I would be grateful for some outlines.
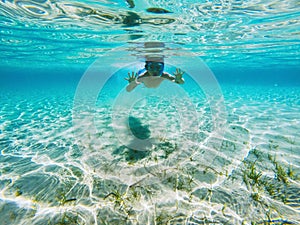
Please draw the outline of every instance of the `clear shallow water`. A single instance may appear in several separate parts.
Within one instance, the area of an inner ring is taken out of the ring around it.
[[[285,3],[273,1],[243,2],[238,1],[224,2],[163,1],[158,3],[153,1],[126,2],[120,1],[81,1],[74,2],[26,1],[1,1],[1,19],[0,132],[1,160],[0,167],[0,212],[1,224],[244,224],[299,224],[300,189],[299,184],[300,115],[299,62],[299,4],[296,0]],[[140,87],[130,94],[124,91],[126,83],[124,79],[128,71],[142,69],[144,55],[151,52],[142,46],[146,41],[162,41],[168,46],[163,51],[166,57],[167,71],[171,73],[178,67],[186,69],[185,83],[181,88],[165,81],[157,90]],[[149,7],[160,7],[173,13],[154,13]],[[113,48],[115,53],[104,54]],[[197,60],[194,55],[199,56],[204,62]],[[137,144],[143,151],[136,151]]]

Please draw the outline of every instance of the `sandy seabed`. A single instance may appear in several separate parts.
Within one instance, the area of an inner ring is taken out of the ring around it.
[[[74,116],[73,96],[69,93],[39,93],[15,94],[9,92],[1,93],[0,136],[1,155],[0,160],[0,212],[1,224],[210,224],[300,224],[300,157],[299,153],[300,145],[300,89],[291,87],[223,86],[224,102],[226,109],[226,122],[219,130],[213,119],[218,109],[212,110],[210,102],[204,95],[196,90],[190,93],[190,105],[183,99],[149,97],[139,100],[129,111],[113,108],[110,101],[99,100],[92,109],[79,109]],[[179,106],[185,110],[178,110]]]

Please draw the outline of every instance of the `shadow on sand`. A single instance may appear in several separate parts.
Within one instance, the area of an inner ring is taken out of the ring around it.
[[[135,139],[130,142],[127,146],[123,145],[115,150],[113,154],[119,155],[123,155],[124,156],[126,161],[131,162],[136,162],[143,159],[149,155],[150,154],[150,150],[146,150],[151,148],[152,146],[151,142],[146,140],[150,138],[151,132],[148,125],[143,125],[140,119],[132,116],[131,115],[128,119],[129,128]]]

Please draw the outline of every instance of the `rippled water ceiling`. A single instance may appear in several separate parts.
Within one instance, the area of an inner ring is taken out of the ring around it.
[[[261,60],[268,60],[271,65],[299,66],[300,38],[300,2],[296,0],[284,1],[275,0],[241,1],[237,0],[227,1],[174,1],[135,0],[111,1],[75,1],[37,0],[33,1],[15,0],[1,0],[0,5],[1,64],[10,66],[22,59],[39,65],[52,63],[58,63],[66,65],[75,63],[81,65],[87,65],[108,50],[131,42],[159,41],[179,44],[200,56],[208,63],[219,65],[226,63],[232,65],[244,62],[246,66],[261,66]]]

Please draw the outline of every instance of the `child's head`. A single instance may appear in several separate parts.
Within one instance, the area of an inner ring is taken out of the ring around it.
[[[147,61],[146,60],[145,67],[145,68],[150,75],[155,76],[160,76],[163,72],[164,68],[164,64],[163,62]]]

